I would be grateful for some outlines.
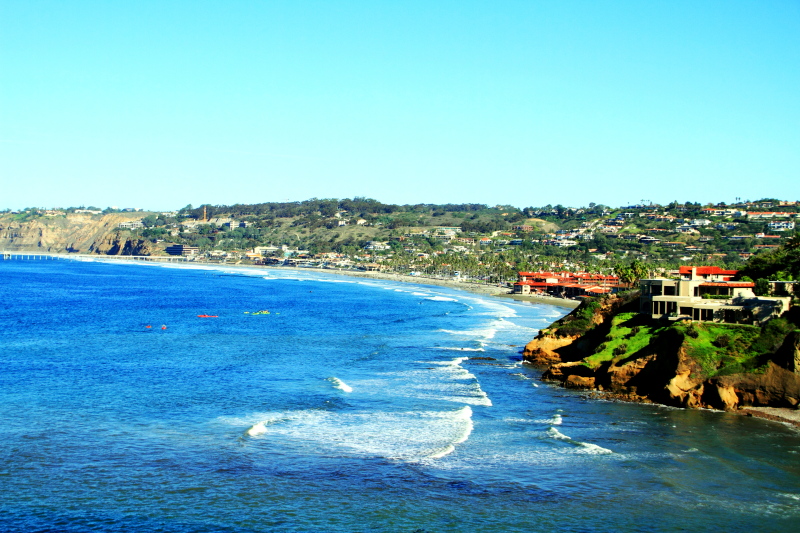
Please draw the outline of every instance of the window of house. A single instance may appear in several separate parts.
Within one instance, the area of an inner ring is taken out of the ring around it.
[[[656,296],[660,296],[662,293],[662,286],[660,285],[655,285],[651,286],[651,294]]]

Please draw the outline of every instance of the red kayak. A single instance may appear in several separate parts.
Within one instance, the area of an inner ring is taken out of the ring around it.
[[[202,315],[197,315],[198,317],[207,318],[214,318],[218,317],[218,315],[214,315],[200,314]]]

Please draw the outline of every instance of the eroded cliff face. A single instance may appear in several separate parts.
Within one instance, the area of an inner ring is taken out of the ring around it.
[[[0,217],[0,249],[10,251],[20,251],[62,253],[73,252],[87,253],[148,255],[153,251],[146,241],[137,240],[131,241],[117,230],[120,222],[141,218],[141,213],[134,216],[122,214],[93,215],[85,214],[69,214],[65,216],[53,217],[44,217],[22,222],[15,221],[10,217]]]
[[[565,335],[557,331],[560,320],[548,328],[541,330],[538,336],[526,345],[523,351],[523,357],[525,361],[540,366],[553,363],[580,359],[586,355],[586,345],[588,341],[582,334]],[[631,299],[609,296],[598,301],[597,308],[589,315],[588,322],[594,328],[601,327],[624,307],[632,305]],[[587,307],[587,302],[583,302],[579,307],[570,312],[568,316],[584,314]]]
[[[96,253],[106,255],[151,255],[153,250],[149,241],[141,239],[132,239],[125,237],[120,232],[115,232],[93,243],[89,248],[89,253]]]
[[[622,355],[593,368],[582,359],[594,352],[591,344],[603,335],[602,325],[611,318],[608,305],[597,311],[598,330],[582,336],[558,337],[548,335],[546,331],[525,347],[524,358],[529,363],[547,367],[541,379],[561,382],[567,388],[605,391],[625,400],[654,402],[677,407],[733,410],[749,406],[788,407],[800,407],[800,335],[796,332],[788,336],[778,352],[757,372],[732,374],[707,378],[699,364],[687,352],[685,338],[678,330],[669,330],[634,355]]]

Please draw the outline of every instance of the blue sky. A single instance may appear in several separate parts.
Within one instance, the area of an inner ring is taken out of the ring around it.
[[[366,196],[388,203],[470,202],[524,206],[686,201],[727,201],[773,197],[800,200],[800,3],[796,1],[480,1],[139,1],[135,2],[0,0],[0,208],[92,205],[173,209],[189,204],[224,204]]]

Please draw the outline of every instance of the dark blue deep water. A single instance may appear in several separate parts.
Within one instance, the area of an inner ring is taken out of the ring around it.
[[[519,363],[522,345],[567,310],[426,286],[374,281],[288,270],[206,269],[93,262],[0,260],[0,531],[330,532],[667,531],[798,531],[800,522],[800,433],[781,424],[727,414],[597,401],[541,382],[538,371]]]

